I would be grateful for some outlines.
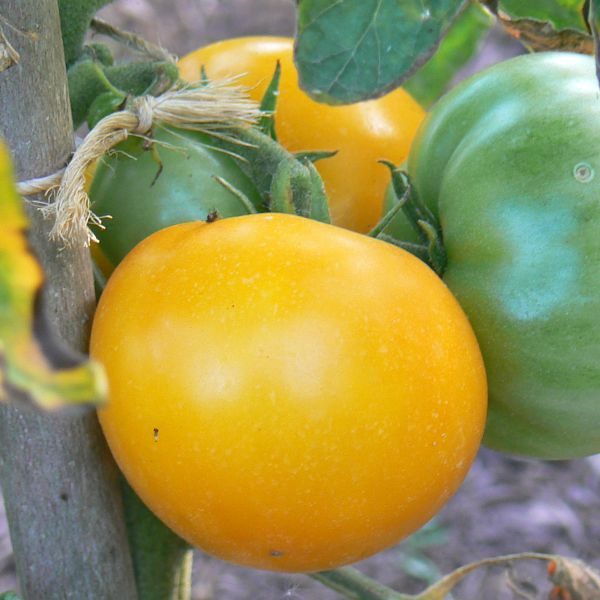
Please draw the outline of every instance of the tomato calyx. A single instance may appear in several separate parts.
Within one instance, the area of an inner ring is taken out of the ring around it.
[[[389,168],[392,176],[392,189],[397,201],[393,207],[387,212],[376,226],[369,232],[369,236],[391,243],[408,251],[425,262],[441,277],[445,270],[447,263],[447,256],[443,241],[442,229],[438,219],[426,205],[422,202],[410,180],[409,175],[389,161],[382,160],[378,161]],[[386,232],[388,226],[392,225],[398,215],[402,215],[402,219],[407,219],[419,237],[420,243],[408,242]]]
[[[328,202],[323,183],[310,158],[303,157],[299,159],[285,149],[278,143],[255,127],[229,129],[228,135],[221,135],[217,133],[207,132],[215,148],[224,151],[236,159],[241,170],[254,184],[263,199],[263,209],[270,212],[281,212],[305,217],[326,223],[331,223]]]
[[[247,210],[248,214],[254,214],[258,212],[256,208],[248,196],[244,192],[227,180],[222,177],[217,175],[213,175],[213,179],[222,186],[226,189],[237,198],[239,199],[242,204]],[[214,212],[218,215],[218,211],[214,210]]]
[[[281,62],[277,59],[275,69],[272,77],[263,95],[260,105],[260,110],[263,115],[259,121],[258,126],[259,130],[270,137],[275,141],[278,141],[275,124],[275,120],[281,75],[282,70],[281,66]],[[292,153],[296,158],[302,162],[308,160],[314,162],[335,156],[339,150],[306,150]]]

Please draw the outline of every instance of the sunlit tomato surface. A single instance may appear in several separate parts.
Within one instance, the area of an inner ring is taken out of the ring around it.
[[[486,380],[478,345],[463,311],[440,279],[416,258],[393,246],[346,230],[285,214],[264,214],[173,226],[156,233],[137,246],[114,272],[101,298],[93,326],[92,355],[106,366],[111,391],[109,405],[99,416],[113,454],[135,491],[178,534],[211,554],[242,565],[282,571],[315,571],[357,561],[393,544],[429,520],[460,485],[479,446],[486,414]]]
[[[275,123],[279,140],[289,151],[320,150],[338,150],[337,156],[315,163],[323,179],[330,200],[333,223],[357,231],[366,232],[376,224],[381,213],[383,193],[389,180],[389,171],[377,161],[384,158],[399,164],[406,158],[416,130],[423,118],[425,112],[408,93],[400,88],[377,100],[335,107],[315,102],[299,88],[297,73],[293,60],[293,40],[288,38],[266,37],[249,37],[226,40],[201,48],[185,57],[179,63],[181,76],[190,81],[199,80],[202,64],[209,78],[216,79],[246,73],[237,83],[251,86],[250,95],[259,102],[273,75],[277,60],[281,62],[282,71]]]

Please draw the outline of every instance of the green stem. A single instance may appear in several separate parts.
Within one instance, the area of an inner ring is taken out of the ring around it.
[[[309,576],[346,597],[352,600],[411,600],[412,596],[405,595],[397,592],[364,575],[359,571],[351,567],[343,567],[334,570],[324,571],[311,574]]]
[[[421,245],[413,245],[420,250],[425,249],[428,263],[441,278],[448,262],[443,242],[441,226],[438,219],[420,198],[406,173],[402,171],[391,162],[383,160],[379,162],[389,167],[392,177],[392,184],[394,193],[398,202],[397,206],[386,214],[369,235],[380,238],[385,235],[388,240],[404,248],[404,241],[396,239],[383,231],[394,220],[400,211],[414,229],[421,241]]]
[[[131,32],[122,30],[107,22],[97,17],[91,19],[90,28],[97,33],[107,36],[120,43],[134,50],[141,52],[156,61],[165,61],[175,64],[176,60],[175,56],[163,48],[155,44],[149,42],[143,38]]]
[[[193,553],[192,547],[169,529],[146,507],[127,483],[123,479],[122,486],[126,521],[139,600],[191,600],[191,580]]]

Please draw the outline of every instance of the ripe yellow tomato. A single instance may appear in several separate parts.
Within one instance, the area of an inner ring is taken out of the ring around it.
[[[440,279],[420,261],[397,247],[333,226],[286,214],[258,214],[205,223],[180,224],[157,232],[139,244],[115,270],[101,298],[93,325],[91,355],[105,365],[110,385],[110,404],[98,414],[116,461],[142,500],[179,535],[213,555],[243,565],[272,570],[310,572],[354,562],[392,545],[428,521],[460,485],[480,445],[486,413],[486,379],[479,348],[463,311]]]
[[[297,73],[293,60],[293,39],[266,36],[229,39],[201,48],[181,59],[179,65],[181,77],[189,81],[199,80],[201,66],[205,68],[208,78],[217,79],[245,73],[237,83],[251,87],[250,95],[259,102],[273,75],[277,60],[281,63],[282,71],[275,123],[279,141],[291,152],[310,150],[338,150],[337,156],[315,163],[323,179],[329,197],[333,223],[360,232],[367,232],[376,224],[380,216],[389,173],[378,161],[385,158],[397,164],[402,163],[407,156],[415,133],[424,116],[424,110],[405,90],[398,89],[379,99],[345,106],[330,106],[316,102],[299,88]]]

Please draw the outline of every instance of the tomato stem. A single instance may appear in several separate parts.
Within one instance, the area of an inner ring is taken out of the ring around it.
[[[347,598],[355,600],[410,600],[412,596],[402,594],[395,591],[366,576],[356,569],[349,567],[342,567],[337,569],[319,572],[310,574],[310,577],[335,590]]]
[[[412,253],[429,264],[439,276],[442,276],[446,267],[447,258],[443,240],[441,227],[438,219],[419,197],[407,174],[390,162],[383,160],[379,162],[389,167],[392,177],[392,185],[397,203],[381,220],[368,235],[396,245]],[[421,243],[417,244],[403,241],[386,232],[386,228],[398,218],[399,212],[410,223],[420,239]]]

